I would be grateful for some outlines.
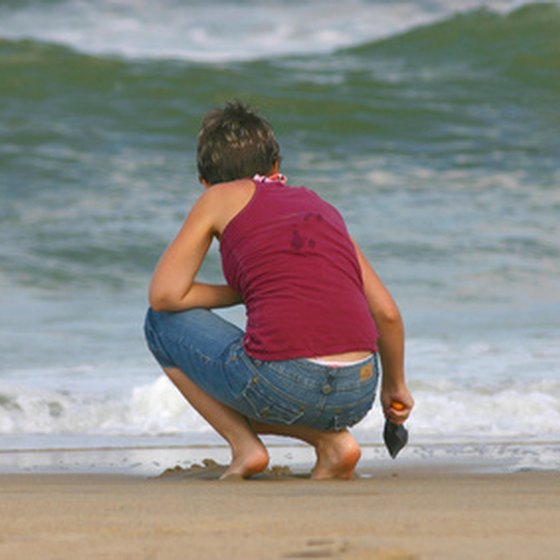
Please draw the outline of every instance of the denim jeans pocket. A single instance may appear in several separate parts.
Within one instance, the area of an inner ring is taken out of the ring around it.
[[[298,421],[304,415],[304,408],[279,391],[269,382],[262,376],[255,373],[242,393],[242,397],[249,408],[245,414],[251,418],[270,424],[291,425]]]
[[[353,426],[363,419],[372,408],[374,400],[374,393],[371,397],[350,407],[341,408],[334,411],[332,429],[339,431],[345,428]]]

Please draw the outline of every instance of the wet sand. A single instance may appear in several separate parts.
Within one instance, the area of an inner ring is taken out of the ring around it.
[[[464,559],[516,558],[533,559],[560,558],[560,472],[532,472],[509,474],[489,474],[471,473],[451,468],[416,468],[361,471],[363,477],[347,482],[315,482],[286,468],[278,468],[250,481],[218,482],[222,467],[210,461],[200,467],[173,470],[155,478],[96,474],[32,474],[0,476],[0,559],[191,559],[204,560],[328,558],[345,560]]]

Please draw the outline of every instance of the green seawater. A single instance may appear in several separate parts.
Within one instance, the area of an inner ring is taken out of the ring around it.
[[[459,248],[452,241],[456,220],[447,218],[466,203],[498,205],[497,217],[489,207],[489,221],[511,218],[512,210],[523,229],[542,220],[544,231],[514,245],[521,254],[558,257],[558,244],[545,231],[556,226],[551,217],[559,209],[557,193],[560,146],[560,9],[555,4],[535,4],[504,15],[485,10],[469,12],[383,40],[323,55],[280,57],[254,61],[204,64],[173,60],[133,60],[85,55],[61,46],[25,40],[0,40],[0,134],[1,258],[4,281],[52,290],[82,284],[119,289],[143,283],[158,255],[199,191],[194,163],[195,137],[202,113],[225,100],[237,97],[256,105],[274,124],[283,147],[284,169],[294,183],[306,183],[339,204],[355,224],[355,235],[369,245],[371,218],[360,217],[370,209],[374,219],[384,221],[388,208],[395,231],[386,234],[391,256],[446,258]],[[401,223],[420,228],[426,219],[450,230],[450,245],[442,247],[437,235],[417,248],[408,235],[400,240]],[[483,216],[473,217],[472,244],[478,245],[478,223]],[[427,218],[420,210],[432,199]],[[370,250],[385,251],[372,240]],[[485,246],[478,259],[494,249]]]

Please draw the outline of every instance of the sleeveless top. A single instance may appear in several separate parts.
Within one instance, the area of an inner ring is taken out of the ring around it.
[[[281,182],[267,182],[255,180],[255,193],[246,206],[227,224],[220,241],[220,250],[224,275],[229,285],[242,295],[247,311],[247,325],[243,341],[246,352],[255,359],[276,360],[304,358],[355,351],[377,351],[378,332],[365,297],[359,261],[343,219],[337,210],[308,188],[286,186]]]

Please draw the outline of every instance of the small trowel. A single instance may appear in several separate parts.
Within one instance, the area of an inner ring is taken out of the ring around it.
[[[395,459],[400,451],[405,447],[408,441],[408,430],[402,425],[398,425],[389,420],[386,420],[383,435],[385,444],[391,457]]]
[[[400,451],[405,447],[408,441],[408,432],[404,425],[396,424],[390,420],[388,418],[385,423],[384,431],[383,435],[385,444],[391,457],[395,459]],[[392,406],[398,410],[404,407],[401,403],[393,403]]]

